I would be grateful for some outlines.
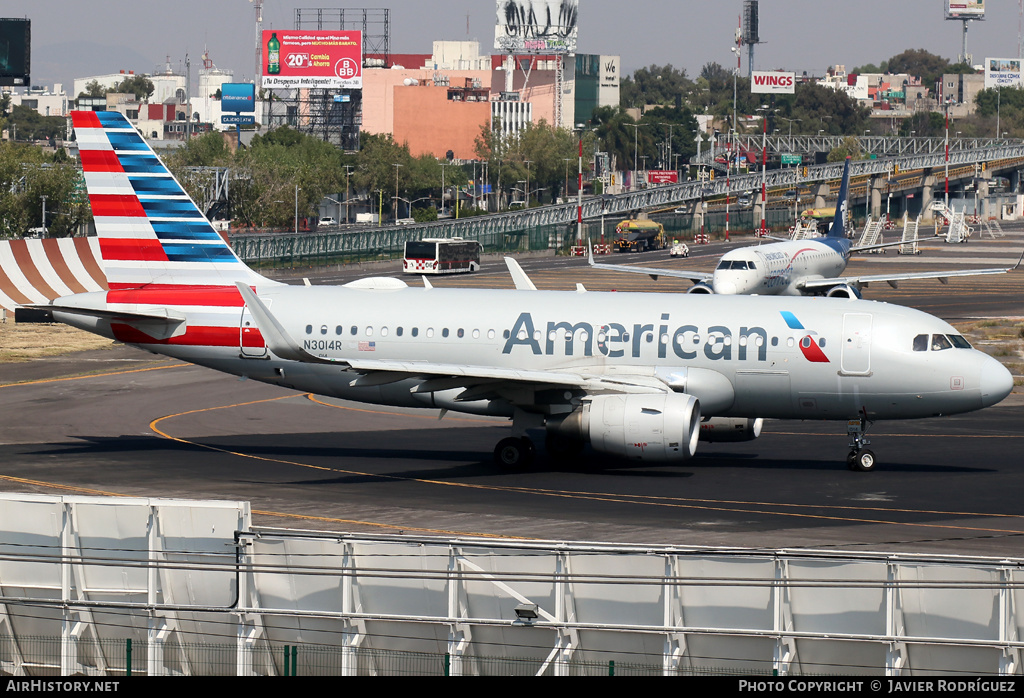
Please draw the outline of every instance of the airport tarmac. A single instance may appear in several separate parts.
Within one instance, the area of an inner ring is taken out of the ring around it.
[[[491,462],[493,445],[507,433],[507,421],[449,414],[439,422],[436,411],[400,410],[324,399],[239,379],[123,347],[0,366],[0,489],[8,491],[241,500],[251,501],[257,525],[306,529],[662,544],[919,552],[1024,557],[1024,458],[1024,397],[1017,392],[997,407],[961,416],[875,424],[868,435],[881,464],[875,473],[847,471],[845,423],[771,421],[757,441],[739,444],[700,444],[696,458],[671,466],[634,465],[592,455],[581,462],[547,461],[526,472],[504,472]],[[1004,322],[1024,322],[1024,270],[1007,274],[951,280],[947,286],[933,281],[872,285],[864,297],[913,305],[958,323],[998,317]],[[573,288],[580,281],[590,290],[685,290],[690,282],[592,270],[580,259],[542,257],[520,260],[540,288]],[[996,266],[1020,256],[1024,235],[1012,231],[1004,238],[924,250],[933,267]],[[635,256],[635,262],[711,269],[722,245],[696,249],[690,259],[670,260],[665,252]],[[500,260],[492,260],[481,274],[430,280],[436,285],[511,286]],[[892,253],[852,260],[848,273],[874,273],[906,260]],[[395,271],[352,270],[306,273],[315,283]],[[1005,338],[1009,359],[1020,358],[1020,338]],[[915,260],[914,271],[930,265]]]

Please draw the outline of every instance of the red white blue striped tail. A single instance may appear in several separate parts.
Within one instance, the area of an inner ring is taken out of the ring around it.
[[[234,253],[140,135],[121,114],[114,112],[76,112],[72,116],[89,197],[99,238],[101,255],[110,289],[169,287],[233,287],[237,280],[251,285],[273,283],[249,269]]]

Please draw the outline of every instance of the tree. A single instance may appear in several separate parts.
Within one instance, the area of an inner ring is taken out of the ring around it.
[[[115,86],[113,90],[116,93],[133,94],[138,101],[145,101],[153,94],[155,87],[150,79],[143,75],[133,75],[127,77]]]
[[[686,76],[685,70],[675,68],[671,64],[663,66],[654,65],[636,70],[632,77],[623,78],[620,83],[620,104],[636,108],[642,108],[646,105],[651,104],[670,106],[674,105],[692,88],[692,82]]]
[[[46,197],[46,227],[51,235],[60,237],[73,234],[81,224],[92,217],[88,200],[84,193],[84,183],[76,165],[67,161],[61,162],[34,145],[2,143],[0,147],[0,237],[21,237],[28,229],[42,225],[43,196]]]
[[[12,108],[7,121],[8,127],[16,130],[18,140],[49,140],[65,136],[67,125],[66,117],[55,116],[45,117],[35,110],[23,105],[16,105]]]
[[[97,81],[93,80],[87,83],[85,91],[78,95],[79,98],[84,97],[97,98],[105,96],[108,90]]]
[[[951,61],[922,49],[907,50],[891,58],[888,62],[889,73],[898,74],[905,73],[919,77],[925,86],[931,86],[941,79],[942,74],[950,71]]]

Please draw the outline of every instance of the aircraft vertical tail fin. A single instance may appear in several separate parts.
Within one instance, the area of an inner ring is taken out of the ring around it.
[[[240,260],[133,126],[118,112],[75,112],[71,113],[88,193],[99,238],[101,257],[109,286],[111,290],[158,286],[179,287],[232,287],[239,281],[249,284],[275,283],[255,273]]]
[[[830,238],[846,238],[846,233],[845,227],[848,213],[848,195],[849,185],[850,157],[846,157],[845,163],[840,187],[837,198],[835,217],[827,235]]]

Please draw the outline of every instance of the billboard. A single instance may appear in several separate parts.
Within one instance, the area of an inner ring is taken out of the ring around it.
[[[248,83],[223,83],[221,87],[221,110],[227,112],[255,112],[255,85]]]
[[[659,184],[678,183],[678,171],[662,170],[647,170],[647,179],[649,184]]]
[[[946,0],[945,5],[945,14],[946,18],[984,19],[985,8],[985,4],[984,0]]]
[[[264,30],[262,34],[263,45],[265,49],[262,70],[262,87],[268,89],[281,88],[362,89],[362,31],[350,31]]]
[[[794,94],[795,88],[795,72],[769,71],[752,71],[751,78],[751,93],[780,94]]]
[[[6,19],[0,19],[0,86],[28,86],[30,82],[30,45],[31,25],[28,19]]]
[[[497,18],[494,48],[504,53],[576,54],[578,33],[578,0],[497,0]]]
[[[985,88],[1016,86],[1021,86],[1024,82],[1022,82],[1021,59],[1017,58],[985,58]]]

